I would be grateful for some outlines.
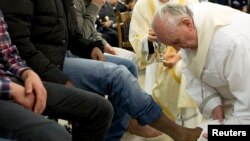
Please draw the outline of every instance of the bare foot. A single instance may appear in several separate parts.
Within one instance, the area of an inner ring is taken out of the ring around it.
[[[175,141],[197,141],[201,134],[202,130],[202,129],[198,127],[193,129],[188,128],[190,129],[187,128],[182,131],[184,132],[182,132],[178,135],[176,135],[173,137]]]
[[[159,131],[148,125],[142,126],[138,124],[137,120],[133,119],[132,118],[129,122],[128,127],[128,131],[129,133],[143,137],[149,138],[153,137],[157,137],[163,134]]]

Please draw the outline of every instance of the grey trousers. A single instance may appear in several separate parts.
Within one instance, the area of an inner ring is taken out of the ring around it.
[[[73,129],[72,136],[60,125],[54,121],[47,119],[40,115],[34,113],[17,104],[10,100],[0,100],[0,137],[11,139],[19,141],[72,141],[100,141],[104,140],[105,135],[110,125],[112,118],[113,114],[113,110],[111,104],[104,98],[93,93],[74,88],[68,88],[61,85],[52,83],[44,82],[48,95],[47,100],[47,107],[43,114],[58,118],[72,121],[77,124]]]

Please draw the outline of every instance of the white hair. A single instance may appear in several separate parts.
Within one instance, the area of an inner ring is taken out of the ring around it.
[[[186,6],[180,5],[181,4],[171,3],[166,3],[158,9],[153,20],[152,27],[155,28],[156,24],[155,26],[156,22],[155,21],[158,16],[162,22],[163,21],[168,29],[171,29],[172,31],[177,28],[178,24],[179,22],[180,24],[181,19],[185,17],[192,17],[193,14],[191,10]]]

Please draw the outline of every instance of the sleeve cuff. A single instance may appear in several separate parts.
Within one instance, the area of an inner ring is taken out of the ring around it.
[[[22,78],[21,77],[22,72],[26,70],[31,69],[32,68],[26,67],[22,67],[24,68],[19,69],[16,75],[18,78]]]
[[[0,88],[1,94],[0,95],[0,99],[9,100],[10,98],[10,80],[3,79],[0,81],[1,85],[0,83]]]
[[[101,40],[96,41],[92,42],[87,46],[93,49],[94,47],[98,47],[102,52],[103,54],[104,52],[104,46]]]
[[[206,104],[204,107],[204,110],[203,108],[202,113],[205,119],[211,118],[212,113],[215,107],[219,105],[221,105],[221,101],[219,97],[218,96],[214,96],[216,97],[211,98]]]

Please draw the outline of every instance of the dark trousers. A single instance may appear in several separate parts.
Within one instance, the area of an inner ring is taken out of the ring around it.
[[[114,47],[118,47],[119,46],[118,41],[118,34],[116,30],[111,28],[103,28],[103,30],[98,32],[102,33],[102,37],[112,46]]]
[[[105,99],[93,93],[74,88],[68,88],[61,85],[52,83],[44,82],[44,86],[46,87],[48,96],[47,97],[47,106],[44,115],[48,115],[54,117],[72,121],[72,122],[76,123],[76,127],[73,130],[72,137],[62,126],[58,124],[54,121],[47,119],[40,115],[34,113],[17,104],[10,100],[0,100],[0,137],[12,139],[20,141],[71,141],[73,137],[73,141],[100,141],[104,140],[105,135],[110,125],[112,118],[113,114],[113,110],[111,104]]]

